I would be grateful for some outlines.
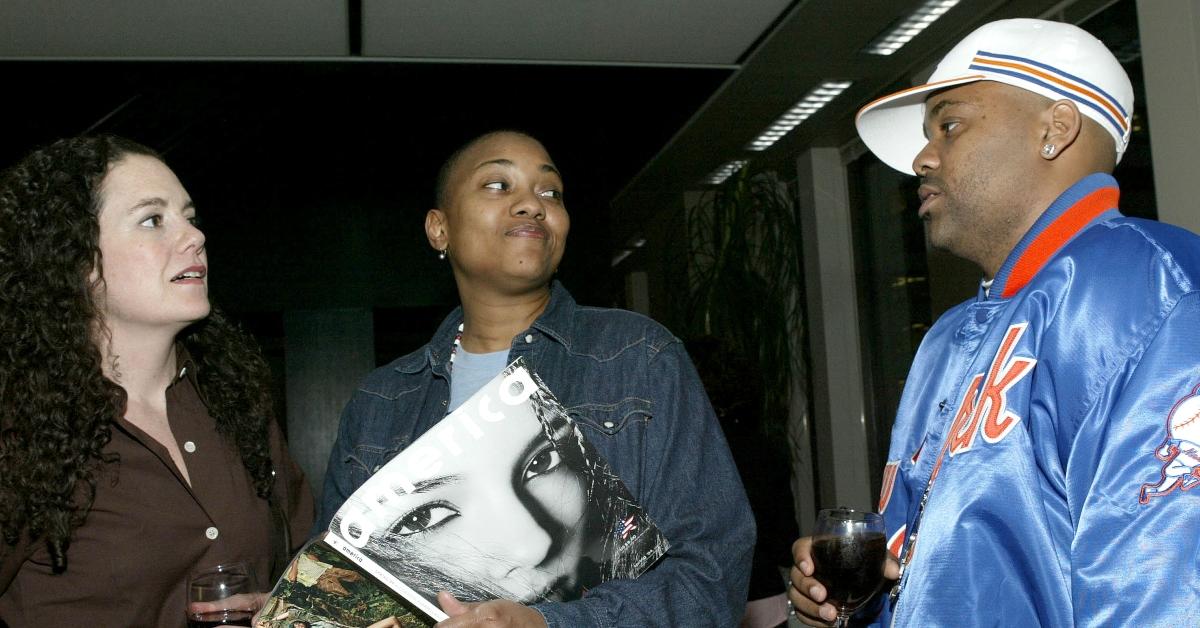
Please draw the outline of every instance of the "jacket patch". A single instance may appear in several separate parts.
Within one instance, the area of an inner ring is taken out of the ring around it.
[[[1197,384],[1188,395],[1177,401],[1167,416],[1166,437],[1154,452],[1155,457],[1163,462],[1158,482],[1142,484],[1139,491],[1139,502],[1146,505],[1151,498],[1164,496],[1176,490],[1187,491],[1200,484],[1200,384]]]
[[[878,512],[883,513],[886,509],[892,495],[895,481],[897,477],[900,460],[887,462],[883,471],[882,486],[878,506]]]
[[[1037,360],[1029,357],[1013,357],[1015,347],[1028,328],[1028,323],[1019,323],[1009,327],[987,372],[975,375],[965,392],[951,427],[947,444],[950,457],[971,450],[978,434],[987,443],[995,444],[1004,439],[1022,418],[1008,409],[1008,392],[1031,372]]]

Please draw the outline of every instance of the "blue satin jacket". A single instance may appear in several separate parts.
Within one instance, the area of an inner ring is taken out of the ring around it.
[[[680,341],[652,320],[632,312],[579,306],[557,281],[546,310],[529,329],[515,336],[508,358],[525,357],[672,544],[659,564],[635,580],[614,580],[593,588],[581,601],[536,604],[551,628],[603,626],[674,627],[737,626],[745,605],[755,533],[754,520],[740,480],[719,425],[698,376]],[[327,470],[321,511],[315,530],[323,531],[338,508],[367,477],[446,415],[450,382],[446,365],[462,314],[458,308],[445,319],[428,345],[369,374],[345,409]]]
[[[1169,225],[1124,217],[1117,210],[1118,187],[1111,177],[1097,173],[1078,182],[1048,208],[1006,260],[989,291],[946,312],[926,335],[913,364],[894,427],[880,504],[889,532],[889,547],[899,555],[910,530],[916,529],[915,545],[896,607],[885,609],[879,623],[906,626],[1200,626],[1200,489],[1200,379],[1200,237]],[[922,522],[914,526],[920,500],[934,476]]]

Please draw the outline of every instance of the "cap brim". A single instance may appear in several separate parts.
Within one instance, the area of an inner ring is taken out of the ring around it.
[[[896,92],[873,101],[860,109],[856,117],[856,127],[859,135],[868,148],[885,164],[905,174],[913,174],[912,162],[928,141],[924,133],[924,102],[931,92],[986,79],[983,74],[974,74],[929,83]]]

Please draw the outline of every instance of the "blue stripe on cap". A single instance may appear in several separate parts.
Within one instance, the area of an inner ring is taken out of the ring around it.
[[[1127,117],[1130,115],[1124,109],[1119,100],[1114,97],[1098,86],[1082,78],[1071,74],[1049,65],[1030,59],[1013,55],[1009,55],[984,51],[981,50],[977,52],[977,56],[986,56],[1001,59],[1021,62],[1048,70],[1059,75],[1086,86],[1097,92],[1107,98],[1123,116]]]
[[[1044,87],[1091,108],[1101,114],[1113,127],[1117,132],[1118,136],[1123,138],[1126,132],[1117,121],[1112,117],[1110,113],[1101,106],[1093,101],[1082,97],[1072,92],[1055,85],[1045,82],[1030,75],[1013,70],[999,69],[992,67],[973,64],[968,68],[998,74],[1009,75]]]

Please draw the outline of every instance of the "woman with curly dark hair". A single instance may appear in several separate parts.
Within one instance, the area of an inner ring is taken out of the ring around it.
[[[286,557],[304,538],[312,519],[312,500],[302,473],[289,457],[272,415],[267,365],[248,337],[208,303],[206,238],[196,225],[196,209],[175,175],[151,149],[114,136],[63,139],[28,155],[0,179],[0,625],[185,626],[185,580],[191,569],[235,561],[248,561],[265,587],[279,557]]]

